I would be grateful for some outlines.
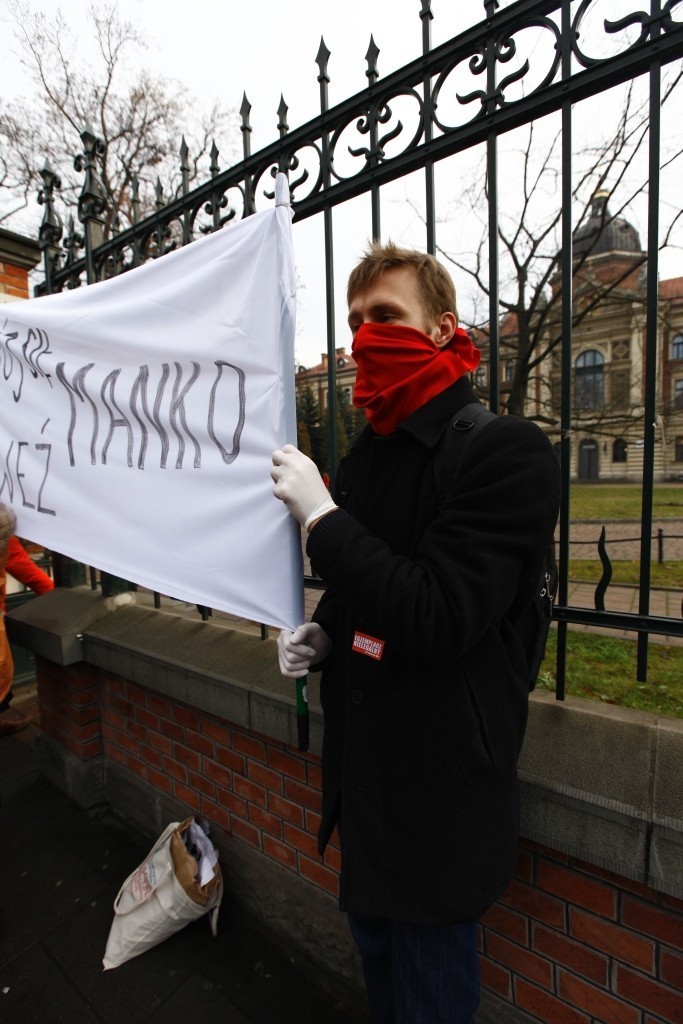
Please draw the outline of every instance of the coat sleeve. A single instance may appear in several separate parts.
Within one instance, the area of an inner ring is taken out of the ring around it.
[[[413,559],[396,553],[352,516],[331,516],[328,525],[323,519],[309,537],[308,552],[322,577],[351,612],[360,627],[390,643],[396,652],[413,663],[443,665],[467,654],[490,628],[502,620],[518,592],[540,564],[545,551],[552,540],[559,507],[559,464],[549,440],[535,424],[521,419],[500,417],[487,426],[468,448],[459,467],[457,482],[443,507],[424,531]]]
[[[33,561],[17,538],[13,536],[9,539],[6,571],[21,583],[28,587],[37,594],[42,594],[54,588],[53,580]]]

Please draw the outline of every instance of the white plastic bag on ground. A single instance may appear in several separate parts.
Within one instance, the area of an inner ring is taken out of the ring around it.
[[[114,916],[103,961],[104,970],[114,968],[158,944],[190,922],[208,914],[212,933],[216,936],[218,912],[223,890],[220,868],[216,862],[210,882],[200,886],[198,863],[185,846],[184,835],[194,823],[193,817],[181,823],[175,822],[168,825],[146,858],[124,882],[114,902]],[[216,850],[209,844],[214,857]]]

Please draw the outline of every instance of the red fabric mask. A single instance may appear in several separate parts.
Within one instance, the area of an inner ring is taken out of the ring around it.
[[[390,434],[411,414],[466,373],[476,368],[480,361],[480,353],[464,330],[456,328],[453,338],[444,348],[439,349],[425,333],[412,327],[372,323],[364,323],[358,329],[352,345],[352,352],[357,365],[353,402],[356,407],[363,408],[372,427],[380,435]]]

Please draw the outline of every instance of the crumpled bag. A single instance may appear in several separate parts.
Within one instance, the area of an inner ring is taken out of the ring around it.
[[[124,882],[114,902],[114,916],[103,960],[104,970],[114,968],[151,948],[181,929],[190,922],[208,914],[213,935],[217,935],[217,918],[223,891],[222,877],[218,863],[215,863],[211,880],[203,886],[199,884],[198,862],[185,845],[184,836],[195,820],[191,817],[181,823],[175,822],[168,825],[145,859]],[[215,851],[209,842],[210,847],[215,857]]]

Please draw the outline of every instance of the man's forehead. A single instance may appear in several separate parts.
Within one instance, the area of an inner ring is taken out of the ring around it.
[[[413,267],[391,267],[370,281],[351,296],[349,308],[362,303],[369,298],[373,304],[384,302],[398,301],[406,292],[416,294],[418,286],[417,274]]]

